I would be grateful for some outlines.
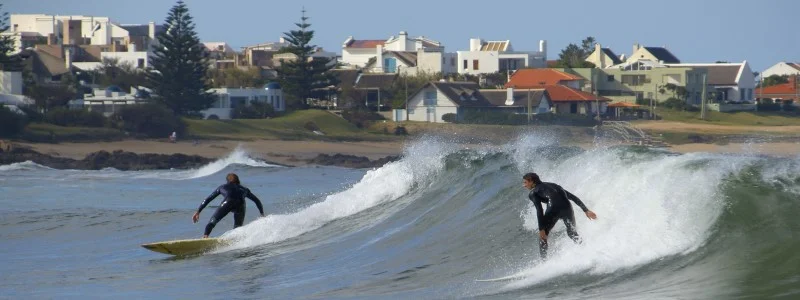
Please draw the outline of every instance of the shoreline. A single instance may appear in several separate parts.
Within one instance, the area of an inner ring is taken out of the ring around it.
[[[110,142],[88,143],[64,143],[56,144],[34,143],[12,143],[17,147],[26,148],[57,159],[81,160],[99,151],[113,152],[120,150],[141,155],[148,154],[199,156],[213,161],[227,157],[239,149],[247,153],[249,157],[273,164],[292,167],[315,165],[332,165],[357,168],[374,167],[396,159],[402,155],[406,142],[336,142],[265,140],[249,141],[208,140],[197,143],[186,141],[173,143],[151,140],[126,140]],[[759,154],[784,157],[797,156],[800,151],[800,142],[766,142],[716,144],[710,143],[695,143],[672,145],[664,149],[671,152],[682,154],[700,152],[740,154]],[[587,150],[595,146],[591,143],[565,143]]]

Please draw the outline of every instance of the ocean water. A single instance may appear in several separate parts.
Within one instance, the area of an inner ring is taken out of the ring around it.
[[[754,153],[739,155],[702,153],[679,154],[633,147],[597,147],[588,151],[560,145],[554,137],[541,134],[527,134],[506,145],[486,145],[467,149],[442,139],[424,138],[407,144],[403,158],[379,168],[366,170],[325,167],[289,168],[274,166],[249,158],[245,150],[236,150],[225,158],[195,170],[133,171],[103,170],[97,171],[55,170],[29,162],[0,166],[0,299],[134,298],[269,299],[325,299],[346,298],[439,299],[462,298],[518,299],[800,299],[800,158],[775,158]],[[171,257],[140,248],[141,243],[199,237],[219,198],[201,214],[201,222],[194,224],[189,219],[201,200],[222,182],[226,173],[237,172],[245,185],[261,198],[268,216],[258,219],[255,206],[248,202],[246,225],[233,230],[231,215],[220,222],[211,235],[233,240],[232,245],[192,257]],[[521,185],[521,174],[531,171],[539,173],[545,181],[557,182],[577,195],[600,217],[595,222],[577,214],[577,227],[585,242],[573,244],[559,222],[551,236],[551,256],[544,263],[538,257],[535,212]],[[514,276],[506,281],[476,283],[477,279]]]

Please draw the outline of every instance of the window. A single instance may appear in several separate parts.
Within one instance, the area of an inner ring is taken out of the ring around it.
[[[397,70],[397,62],[395,58],[385,58],[384,61],[384,72],[387,73],[395,73]]]
[[[145,68],[145,60],[141,58],[137,60],[137,67],[140,68]]]
[[[615,80],[614,75],[608,75],[607,77],[607,81],[609,82],[613,82]]]
[[[454,66],[455,68],[456,64],[456,58],[452,57],[451,60],[451,66]]]
[[[473,60],[472,65],[473,63],[473,70],[479,70],[479,60]]]
[[[746,89],[741,89],[740,92],[740,98],[739,100],[741,101],[745,99],[746,93]]]
[[[468,62],[467,60],[463,60],[463,69],[465,69],[465,71],[468,67]]]
[[[415,112],[416,111],[412,108],[411,108],[409,109],[408,110],[408,114],[414,114]]]
[[[622,75],[621,78],[622,83],[631,86],[639,86],[644,85],[644,84],[649,82],[645,75]]]
[[[748,95],[747,100],[749,101],[753,100],[753,89],[747,89],[748,93]]]
[[[429,106],[433,106],[437,105],[437,92],[438,91],[435,90],[431,91],[426,91],[424,94],[424,100],[423,98],[424,105]]]

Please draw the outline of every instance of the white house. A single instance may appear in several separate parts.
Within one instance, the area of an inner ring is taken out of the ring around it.
[[[422,36],[414,38],[409,38],[407,32],[401,31],[398,36],[392,36],[385,40],[355,40],[351,35],[343,44],[341,61],[345,68],[363,69],[372,73],[396,73],[401,72],[405,74],[428,73],[455,73],[456,57],[455,53],[446,53],[441,43]]]
[[[461,120],[468,111],[481,112],[498,111],[516,114],[537,114],[550,113],[554,106],[547,91],[543,89],[520,89],[508,88],[504,90],[492,89],[481,89],[477,83],[471,82],[430,82],[408,98],[408,110],[406,119],[406,111],[402,109],[395,109],[394,114],[395,121],[416,121],[442,123],[444,114],[454,114],[457,120]]]
[[[534,67],[539,68],[546,67],[547,54],[546,49],[546,40],[539,40],[539,51],[529,52],[514,51],[512,46],[509,40],[501,41],[484,41],[478,38],[470,39],[469,51],[457,51],[457,72],[461,74],[469,74],[474,75],[490,73],[513,71],[524,68]]]
[[[32,47],[36,44],[62,44],[85,45],[121,45],[136,44],[138,49],[149,49],[155,39],[156,32],[162,29],[153,22],[146,24],[118,24],[113,22],[107,17],[81,16],[66,16],[35,14],[11,14],[9,21],[9,30],[2,34],[12,36],[15,40],[14,53]]]
[[[688,67],[703,68],[707,70],[707,84],[709,88],[716,92],[716,101],[721,102],[751,102],[755,101],[754,91],[756,83],[755,76],[747,61],[740,63],[696,63],[674,64],[663,64],[669,67]]]
[[[761,73],[761,78],[766,78],[773,75],[779,75],[777,76],[786,75],[800,75],[800,63],[784,62],[780,62],[768,68]]]
[[[206,119],[213,115],[220,119],[231,119],[232,109],[244,105],[250,105],[252,101],[268,103],[272,105],[275,111],[281,112],[286,110],[286,103],[279,84],[272,81],[262,88],[219,88],[208,90],[216,94],[217,98],[212,105],[212,107],[201,112]]]

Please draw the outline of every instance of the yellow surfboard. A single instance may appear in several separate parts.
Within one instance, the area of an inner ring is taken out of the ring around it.
[[[217,247],[226,245],[228,241],[217,238],[202,238],[200,239],[190,239],[167,241],[145,244],[141,244],[144,248],[152,251],[171,255],[180,256],[199,254],[212,250]]]

